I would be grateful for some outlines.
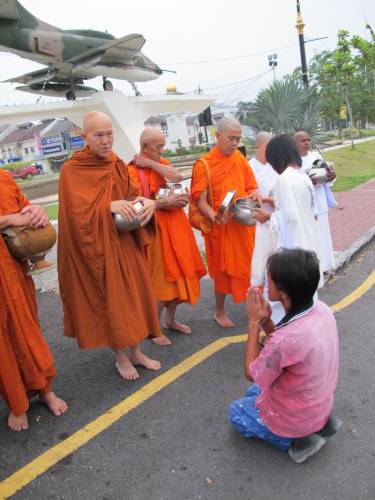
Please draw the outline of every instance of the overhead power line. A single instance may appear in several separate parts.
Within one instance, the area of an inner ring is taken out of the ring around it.
[[[227,83],[219,86],[211,87],[206,87],[199,89],[202,91],[208,91],[220,89],[229,87],[241,84],[246,82],[250,82],[258,79],[270,72],[272,70],[268,70],[265,72],[263,72],[259,74],[252,77],[237,81]],[[188,94],[196,92],[196,89],[188,91],[185,93]]]
[[[220,62],[233,60],[242,59],[259,55],[268,54],[268,53],[278,51],[298,45],[297,43],[293,43],[287,45],[275,48],[265,50],[244,55],[228,57],[215,59],[199,60],[196,61],[174,62],[163,63],[163,65],[181,65],[198,64],[202,64]]]

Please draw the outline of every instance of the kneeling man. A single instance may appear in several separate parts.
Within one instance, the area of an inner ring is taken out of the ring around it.
[[[244,358],[244,370],[247,378],[255,382],[247,391],[244,397],[232,403],[229,409],[229,421],[244,437],[258,437],[287,452],[294,462],[301,463],[319,450],[326,442],[325,438],[334,433],[342,422],[331,415],[338,375],[338,338],[336,322],[328,306],[318,300],[314,305],[313,298],[318,286],[320,275],[318,261],[315,252],[299,249],[285,249],[272,254],[268,260],[267,267],[269,300],[280,300],[287,313],[276,327],[270,319],[271,309],[258,288],[250,288],[248,302],[249,329]],[[259,343],[259,331],[262,327],[268,337],[262,352]]]

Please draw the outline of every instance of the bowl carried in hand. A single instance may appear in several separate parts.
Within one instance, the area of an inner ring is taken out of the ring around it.
[[[231,205],[230,210],[234,220],[238,223],[245,226],[251,226],[256,224],[256,220],[254,216],[254,210],[261,207],[258,203],[248,198],[239,198]]]
[[[28,274],[38,274],[45,271],[53,269],[55,265],[45,261],[45,257],[51,248],[55,245],[57,237],[56,231],[52,224],[48,223],[46,226],[37,228],[33,226],[15,226],[4,228],[1,233],[11,255],[18,260],[23,261],[28,261],[31,265]]]
[[[313,162],[313,164],[310,168],[305,171],[313,181],[318,184],[324,184],[329,182],[327,174],[332,170],[331,166],[323,160],[318,159]]]
[[[126,232],[131,231],[140,227],[141,227],[141,222],[136,215],[132,220],[128,221],[120,214],[116,213],[113,216],[116,227],[119,232]],[[142,209],[143,205],[140,201],[134,204],[134,209],[138,212]]]

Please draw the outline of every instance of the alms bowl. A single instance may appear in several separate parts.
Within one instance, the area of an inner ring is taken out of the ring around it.
[[[256,208],[260,208],[260,206],[257,202],[253,201],[248,198],[239,198],[231,205],[230,210],[234,220],[238,223],[245,226],[251,226],[256,224],[256,220],[254,216],[254,211]]]
[[[140,227],[141,226],[141,222],[136,216],[130,221],[126,221],[122,215],[117,213],[116,212],[113,216],[113,217],[116,227],[119,232],[124,232],[131,231]],[[137,212],[142,209],[142,204],[139,200],[134,206]]]
[[[327,176],[327,172],[326,168],[321,167],[319,168],[314,167],[306,170],[306,172],[309,176],[309,177],[313,176],[314,181],[315,181],[319,184],[323,184],[328,182]]]

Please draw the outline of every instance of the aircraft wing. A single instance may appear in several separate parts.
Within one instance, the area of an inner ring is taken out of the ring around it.
[[[29,84],[44,82],[45,80],[49,80],[55,77],[58,72],[54,69],[50,70],[49,68],[42,68],[44,69],[37,70],[29,73],[23,74],[23,75],[5,80],[5,82]]]
[[[131,53],[140,51],[145,43],[145,38],[139,34],[132,34],[116,39],[107,41],[98,47],[89,50],[81,53],[66,61],[66,63],[77,64],[88,59],[96,56],[100,56],[101,60],[105,59],[109,59],[112,57],[124,55]]]

